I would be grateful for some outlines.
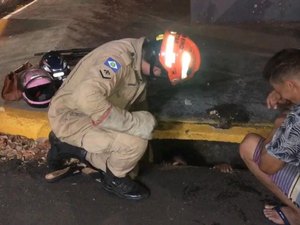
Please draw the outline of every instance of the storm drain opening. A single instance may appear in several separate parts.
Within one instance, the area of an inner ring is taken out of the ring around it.
[[[211,167],[221,164],[228,164],[237,169],[245,169],[246,167],[241,159],[239,155],[239,143],[233,143],[205,141],[165,139],[163,140],[155,139],[150,141],[148,150],[141,160],[141,164],[147,165],[164,166],[188,166]],[[0,162],[7,162],[16,160],[23,164],[31,162],[36,162],[40,165],[46,165],[46,156],[50,146],[49,142],[47,138],[42,138],[35,140],[18,135],[11,135],[0,133]]]
[[[246,168],[242,160],[239,155],[239,144],[237,143],[216,142],[206,141],[180,140],[150,140],[150,145],[152,157],[152,163],[162,165],[189,166],[212,167],[219,164],[230,164],[234,168],[242,169]]]

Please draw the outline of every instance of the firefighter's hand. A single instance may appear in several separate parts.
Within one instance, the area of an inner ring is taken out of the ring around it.
[[[141,138],[149,140],[152,139],[152,133],[154,129],[157,124],[156,120],[153,115],[149,112],[145,111],[134,111],[136,112],[132,112],[133,117],[137,120],[139,125],[137,127],[134,131],[134,135],[141,137]]]

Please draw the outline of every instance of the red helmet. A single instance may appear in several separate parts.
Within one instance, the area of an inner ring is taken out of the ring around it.
[[[167,31],[162,35],[157,36],[156,41],[162,41],[160,50],[159,55],[159,60],[164,69],[167,71],[168,77],[171,83],[174,84],[182,80],[185,80],[193,77],[195,73],[199,70],[201,62],[200,52],[196,44],[188,37],[182,34],[175,32],[171,31],[171,32]]]

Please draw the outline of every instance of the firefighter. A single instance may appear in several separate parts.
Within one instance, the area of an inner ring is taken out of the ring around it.
[[[88,162],[92,166],[103,172],[104,176],[103,185],[104,189],[115,194],[121,198],[138,200],[146,198],[151,194],[145,186],[130,178],[128,174],[136,165],[145,152],[148,142],[152,137],[152,133],[156,125],[156,120],[150,112],[141,110],[134,111],[133,106],[143,103],[146,98],[146,77],[167,77],[171,83],[175,85],[179,82],[192,78],[200,66],[200,53],[198,47],[188,36],[172,31],[168,31],[152,40],[143,37],[138,39],[130,38],[108,42],[93,50],[78,62],[55,95],[52,99],[49,107],[48,116],[52,131],[49,138],[51,145],[47,158],[49,165],[57,168],[57,163],[62,155],[71,157],[76,156],[82,161]],[[63,145],[74,146],[74,148],[65,147]]]

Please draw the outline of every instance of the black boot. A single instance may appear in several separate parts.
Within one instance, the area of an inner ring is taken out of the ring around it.
[[[87,152],[87,151],[82,148],[76,147],[61,141],[57,138],[53,132],[50,132],[49,137],[49,141],[51,146],[48,152],[47,157],[47,161],[48,165],[51,170],[56,170],[61,169],[65,167],[65,165],[64,165],[66,161],[72,158],[78,159],[79,161],[83,163],[87,163],[86,159],[85,159]]]
[[[145,187],[136,181],[135,181],[128,177],[120,178],[117,177],[113,175],[111,171],[107,168],[106,171],[104,178],[103,184],[103,188],[108,191],[115,194],[120,197],[123,198],[131,200],[139,200],[144,199],[149,197],[150,193],[150,191]]]

